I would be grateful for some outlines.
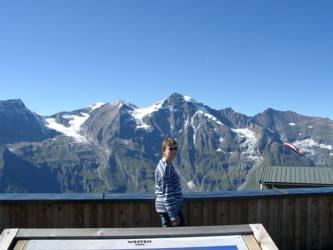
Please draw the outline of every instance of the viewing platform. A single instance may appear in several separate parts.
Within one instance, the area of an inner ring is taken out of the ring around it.
[[[183,210],[187,226],[216,226],[250,224],[262,224],[276,245],[281,249],[333,249],[333,187],[317,188],[278,189],[255,191],[233,191],[210,193],[185,193]],[[0,230],[7,228],[123,228],[160,227],[160,219],[155,211],[154,202],[154,194],[150,193],[95,193],[35,194],[31,193],[23,194],[6,193],[0,195]]]

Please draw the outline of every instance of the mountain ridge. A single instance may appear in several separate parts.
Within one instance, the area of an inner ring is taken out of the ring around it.
[[[0,138],[7,136],[7,141],[2,142],[14,155],[23,161],[29,162],[33,168],[49,169],[50,173],[56,181],[57,190],[64,192],[139,192],[153,191],[153,182],[154,168],[161,156],[160,147],[162,140],[168,137],[176,138],[179,144],[179,153],[175,163],[181,177],[183,189],[189,191],[210,191],[233,190],[246,187],[246,182],[251,171],[259,171],[264,164],[287,164],[296,166],[311,165],[331,165],[333,154],[333,121],[322,118],[304,116],[291,111],[278,111],[270,108],[252,117],[237,112],[230,108],[216,110],[187,96],[173,92],[169,97],[146,108],[140,108],[132,104],[120,101],[111,104],[101,103],[73,111],[64,111],[48,116],[40,116],[26,109],[23,102],[13,102],[15,107],[20,107],[13,117],[21,122],[26,111],[35,127],[46,137],[27,136],[22,140],[10,138],[6,132],[0,132]],[[282,142],[292,142],[304,152],[305,157],[301,158],[282,148]],[[7,119],[9,112],[7,108],[6,113],[0,109],[0,119]],[[32,191],[26,183],[24,187],[17,186],[18,190]],[[22,126],[21,133],[29,132],[30,126]],[[3,184],[0,191],[15,190],[15,186],[9,189]],[[0,183],[4,183],[4,179],[0,177]],[[5,163],[4,168],[10,168]],[[4,101],[0,101],[0,106]]]

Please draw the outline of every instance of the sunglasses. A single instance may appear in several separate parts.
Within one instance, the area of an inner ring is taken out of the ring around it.
[[[169,149],[168,147],[169,151],[177,151],[178,149],[178,147],[169,147]]]

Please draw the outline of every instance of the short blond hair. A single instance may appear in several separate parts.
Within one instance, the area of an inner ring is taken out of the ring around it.
[[[167,147],[172,146],[176,146],[177,144],[176,140],[172,138],[167,138],[169,139],[165,139],[162,143],[161,149],[162,153],[163,154]]]

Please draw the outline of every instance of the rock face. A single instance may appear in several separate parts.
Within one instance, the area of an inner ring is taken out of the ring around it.
[[[20,100],[9,100],[7,101],[0,101],[0,144],[7,144],[24,141],[41,141],[56,135],[51,131],[44,126],[42,117],[36,114],[25,107],[24,103]]]
[[[175,165],[178,170],[184,190],[189,191],[213,191],[232,190],[257,187],[256,179],[261,167],[265,164],[280,164],[295,166],[312,165],[310,166],[332,165],[333,121],[327,119],[303,116],[293,112],[283,112],[269,109],[253,117],[240,114],[229,108],[222,110],[215,110],[189,97],[174,93],[166,99],[146,108],[139,108],[134,105],[119,101],[113,104],[98,104],[75,111],[58,113],[48,117],[38,115],[28,110],[20,100],[0,101],[0,192],[140,192],[153,191],[155,166],[161,157],[160,146],[164,138],[175,137],[179,145],[179,150]],[[305,156],[299,156],[282,147],[283,142],[292,143],[303,152]]]

